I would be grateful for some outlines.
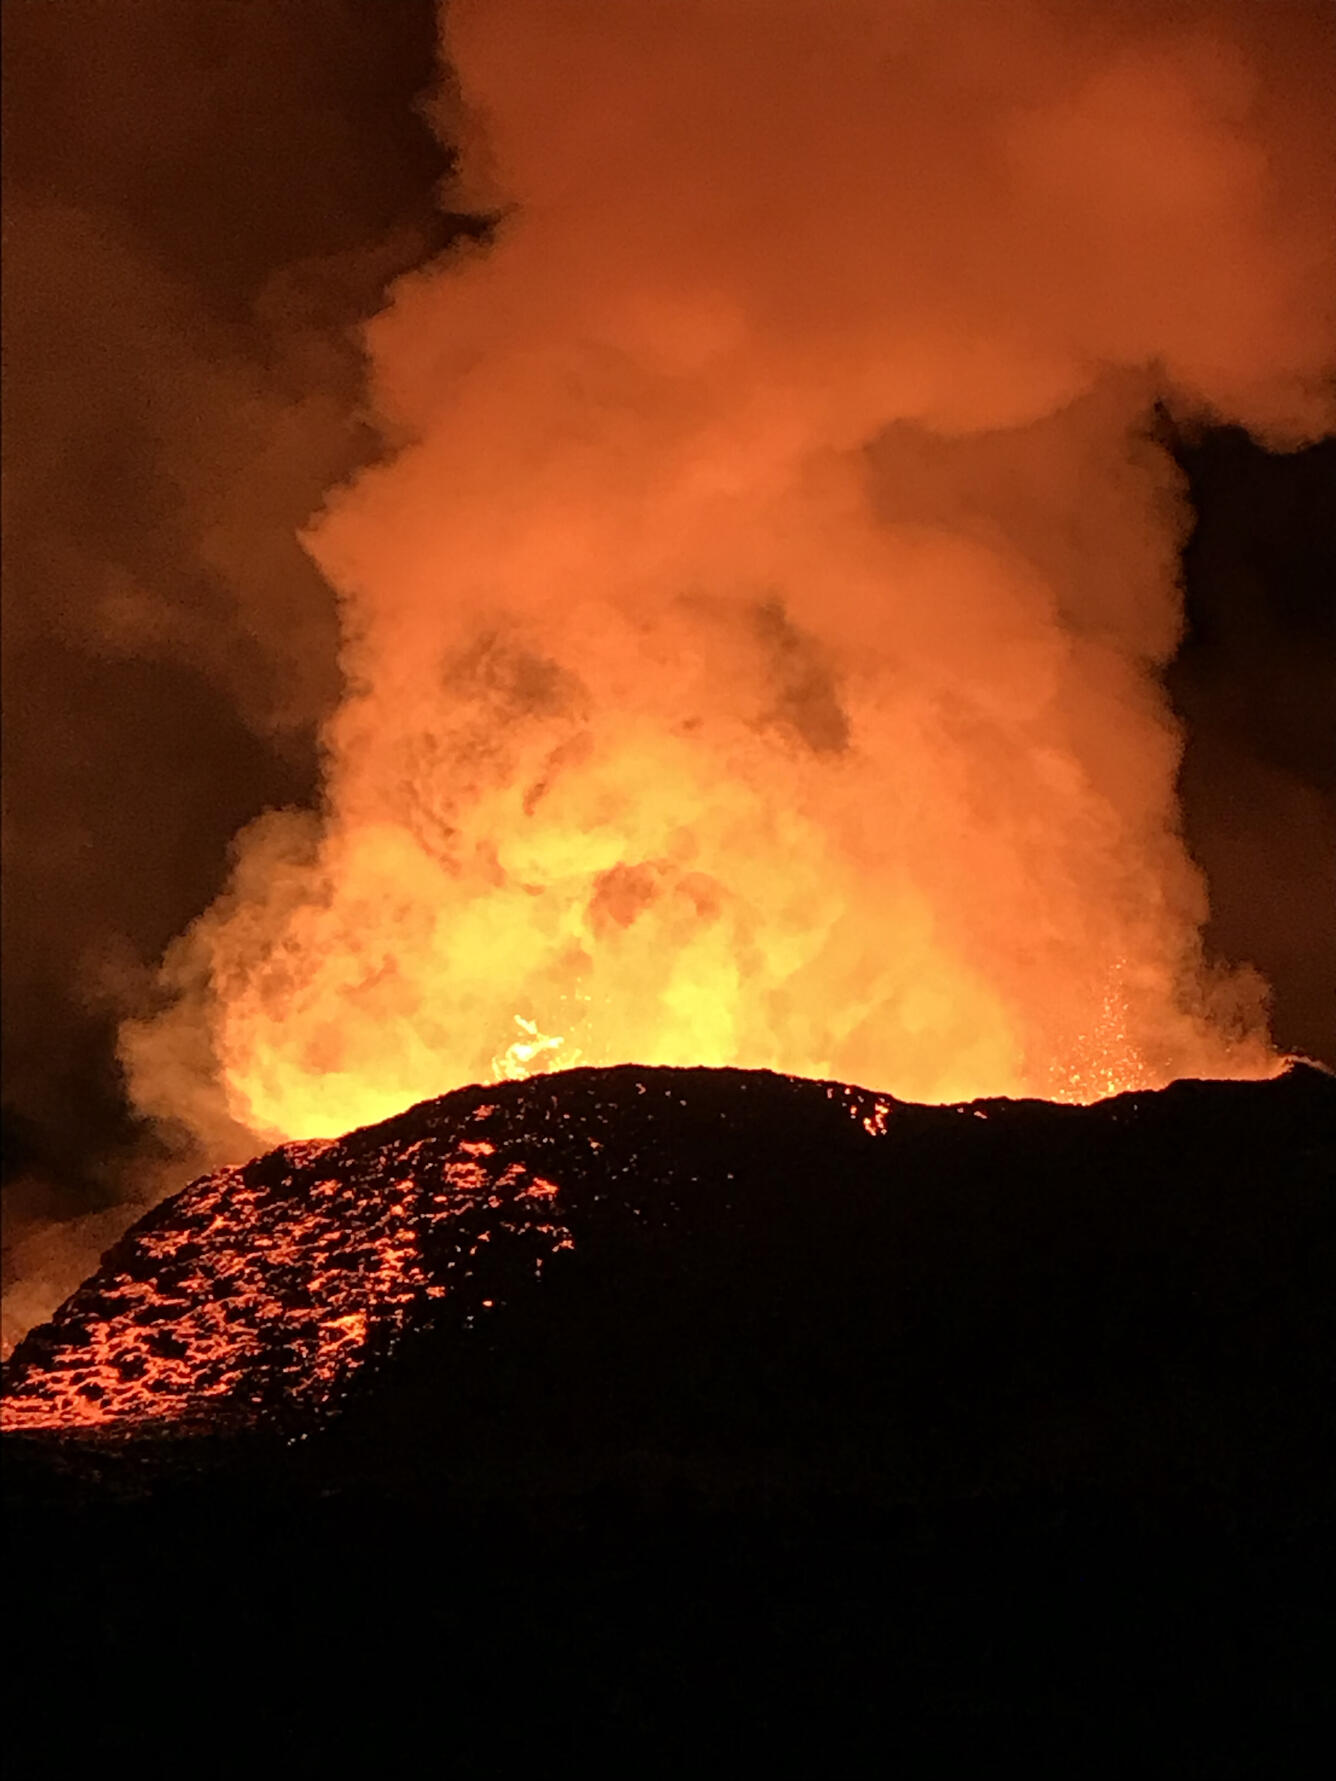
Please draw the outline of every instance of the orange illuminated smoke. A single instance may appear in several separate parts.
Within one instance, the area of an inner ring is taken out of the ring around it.
[[[306,542],[343,601],[346,692],[324,735],[327,769],[320,814],[271,813],[239,837],[231,886],[167,956],[165,1011],[126,1027],[122,1049],[135,1100],[219,1156],[258,1139],[337,1132],[453,1086],[583,1062],[734,1063],[872,1083],[918,1101],[1024,1093],[1084,1099],[1182,1074],[1258,1074],[1271,1068],[1258,983],[1207,971],[1198,944],[1207,893],[1177,834],[1178,735],[1156,677],[1179,641],[1178,556],[1188,520],[1175,467],[1146,431],[1153,402],[1230,419],[1286,443],[1328,424],[1335,213],[1311,178],[1331,144],[1314,49],[1268,8],[972,4],[932,7],[872,0],[776,0],[774,5],[468,1],[448,7],[442,134],[463,150],[453,203],[497,215],[494,234],[403,280],[367,336],[386,459],[333,497]]]

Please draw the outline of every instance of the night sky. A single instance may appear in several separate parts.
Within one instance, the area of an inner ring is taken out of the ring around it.
[[[463,221],[443,218],[433,199],[446,159],[414,103],[435,79],[435,16],[428,0],[134,0],[5,0],[4,23],[5,382],[4,677],[5,720],[4,1097],[7,1241],[43,1221],[91,1213],[119,1197],[118,1162],[143,1141],[127,1111],[113,1054],[117,1019],[141,1002],[162,949],[219,891],[236,829],[268,806],[310,803],[317,787],[317,727],[337,694],[335,599],[294,539],[325,490],[369,458],[355,325],[377,309],[386,281],[438,251]],[[1233,430],[1174,436],[1199,519],[1183,563],[1189,632],[1167,681],[1188,738],[1180,779],[1187,836],[1212,888],[1208,946],[1228,961],[1254,963],[1272,984],[1276,1043],[1336,1065],[1336,601],[1336,441],[1273,457]]]

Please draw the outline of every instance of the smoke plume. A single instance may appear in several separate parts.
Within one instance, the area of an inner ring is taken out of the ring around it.
[[[222,1148],[239,1125],[256,1139],[338,1131],[459,1083],[582,1060],[761,1065],[861,1081],[921,1100],[1025,1092],[1084,1097],[1182,1074],[1249,1074],[1269,1068],[1259,983],[1204,967],[1205,884],[1182,844],[1174,789],[1181,742],[1158,677],[1181,635],[1178,564],[1189,512],[1153,412],[1240,423],[1274,446],[1303,443],[1329,425],[1336,254],[1321,41],[1305,8],[857,0],[481,1],[447,9],[439,129],[464,149],[453,203],[498,216],[493,235],[404,278],[369,332],[376,409],[391,457],[333,493],[305,543],[341,598],[343,698],[324,728],[324,793],[319,815],[269,814],[240,836],[229,888],[167,955],[161,1010],[123,1030],[123,1055],[138,1106]]]

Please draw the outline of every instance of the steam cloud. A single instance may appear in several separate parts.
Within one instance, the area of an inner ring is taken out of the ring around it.
[[[342,600],[344,698],[326,727],[323,811],[267,816],[239,837],[231,886],[167,956],[164,1010],[123,1029],[123,1056],[138,1106],[212,1144],[345,1129],[462,1081],[576,1059],[758,1064],[870,1082],[911,1098],[1023,1092],[1086,1094],[1182,1074],[1266,1070],[1259,984],[1203,969],[1204,887],[1180,840],[1174,787],[1180,740],[1155,674],[1179,641],[1184,494],[1150,411],[1240,422],[1271,444],[1296,445],[1329,426],[1336,254],[1321,40],[1306,8],[965,3],[490,0],[448,8],[441,134],[465,145],[456,204],[499,212],[495,238],[404,278],[369,334],[376,408],[394,456],[333,495],[306,542]]]

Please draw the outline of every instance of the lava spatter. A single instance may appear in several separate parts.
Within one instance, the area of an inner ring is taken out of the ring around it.
[[[418,1307],[468,1289],[472,1260],[492,1229],[522,1226],[539,1266],[546,1253],[571,1244],[570,1233],[553,1216],[561,1190],[492,1138],[475,1135],[499,1111],[466,1092],[422,1111],[420,1137],[405,1143],[402,1119],[336,1143],[291,1143],[247,1165],[206,1176],[151,1213],[108,1253],[96,1274],[14,1352],[3,1410],[3,1427],[38,1429],[194,1418],[227,1410],[245,1415],[281,1400],[315,1408],[346,1387],[374,1344],[392,1340]]]
[[[745,1096],[746,1073],[593,1070],[456,1092],[338,1141],[292,1142],[246,1165],[205,1176],[150,1213],[106,1256],[97,1272],[10,1358],[2,1426],[13,1429],[71,1428],[267,1414],[277,1408],[317,1411],[341,1395],[371,1356],[451,1300],[464,1322],[495,1309],[498,1244],[524,1278],[540,1278],[549,1259],[576,1247],[566,1216],[575,1187],[587,1205],[627,1194],[627,1216],[643,1223],[671,1212],[671,1198],[654,1208],[655,1182],[667,1166],[660,1131],[689,1104],[680,1087],[691,1078],[727,1076]],[[890,1103],[861,1089],[767,1079],[828,1104],[841,1129],[880,1133]],[[478,1285],[485,1260],[490,1288]]]
[[[860,1375],[821,1371],[846,1342],[874,1383],[870,1428],[884,1423],[880,1395],[911,1364],[936,1380],[958,1365],[972,1376],[997,1352],[997,1393],[1104,1352],[1113,1330],[1185,1327],[1192,1355],[1210,1348],[1191,1320],[1249,1315],[1238,1286],[1270,1251],[1284,1194],[1299,1247],[1278,1304],[1302,1297],[1322,1236],[1333,1115],[1331,1078],[1299,1065],[1270,1083],[1183,1083],[1086,1107],[1027,1101],[921,1107],[853,1086],[747,1071],[620,1066],[459,1090],[333,1142],[293,1144],[197,1181],[137,1224],[52,1319],[18,1345],[6,1370],[4,1426],[17,1430],[288,1427],[419,1381],[428,1407],[453,1380],[491,1378],[481,1397],[505,1418],[586,1392],[605,1422],[623,1369],[627,1425],[654,1442],[659,1421],[707,1398],[725,1425],[796,1393],[784,1415],[814,1414]],[[466,1363],[455,1338],[490,1331]],[[817,1444],[846,1438],[838,1416]]]
[[[670,1123],[698,1119],[701,1084],[731,1085],[704,1120],[723,1189],[734,1178],[723,1152],[740,1141],[740,1116],[761,1086],[820,1104],[834,1145],[882,1133],[891,1102],[860,1089],[737,1072],[626,1069],[580,1071],[455,1092],[337,1141],[290,1143],[248,1164],[203,1177],[149,1214],[105,1257],[96,1274],[17,1348],[8,1366],[2,1426],[14,1429],[72,1428],[269,1414],[275,1409],[319,1411],[341,1395],[373,1354],[392,1348],[402,1332],[451,1308],[465,1325],[498,1308],[498,1267],[508,1278],[541,1279],[547,1262],[577,1245],[567,1218],[573,1204],[608,1209],[647,1229],[677,1210]]]

